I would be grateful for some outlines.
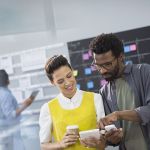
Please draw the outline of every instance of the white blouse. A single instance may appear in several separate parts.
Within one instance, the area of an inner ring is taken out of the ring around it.
[[[40,138],[40,142],[43,143],[50,142],[51,140],[52,123],[52,120],[48,106],[48,103],[45,103],[41,108],[39,119],[40,130],[39,134]],[[80,105],[82,101],[83,91],[78,89],[77,90],[74,96],[71,99],[65,98],[61,92],[57,97],[62,108],[67,109],[74,109],[80,106]],[[97,121],[99,121],[100,118],[105,116],[105,114],[103,104],[102,98],[100,94],[94,93],[94,101],[96,112],[97,117]]]

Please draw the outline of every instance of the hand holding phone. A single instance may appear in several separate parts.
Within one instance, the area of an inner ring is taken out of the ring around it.
[[[34,92],[33,90],[30,96],[30,98],[34,98],[33,99],[38,95],[39,91],[40,90],[35,90]]]
[[[25,108],[32,104],[33,101],[39,92],[39,90],[34,90],[36,91],[33,91],[29,97],[23,102]]]

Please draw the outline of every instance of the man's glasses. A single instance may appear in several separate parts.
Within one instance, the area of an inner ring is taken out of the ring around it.
[[[108,70],[112,68],[113,64],[113,62],[117,59],[114,57],[112,61],[107,62],[103,64],[97,64],[93,61],[91,65],[92,66],[96,68],[98,70],[104,69]]]

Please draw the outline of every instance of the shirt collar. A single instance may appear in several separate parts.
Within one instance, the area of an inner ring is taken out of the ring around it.
[[[127,64],[126,66],[125,64],[124,74],[129,74],[130,73],[132,68],[132,64]]]
[[[75,103],[82,99],[82,91],[78,89],[77,88],[75,95],[70,99],[66,97],[61,93],[59,94],[57,98],[59,99],[60,103],[67,103],[74,102]]]

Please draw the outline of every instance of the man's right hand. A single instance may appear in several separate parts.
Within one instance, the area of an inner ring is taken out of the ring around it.
[[[107,125],[109,125],[117,121],[118,120],[118,116],[117,112],[112,112],[114,113],[109,114],[106,116],[100,119],[98,123],[98,127],[101,129],[105,129],[103,128]]]

